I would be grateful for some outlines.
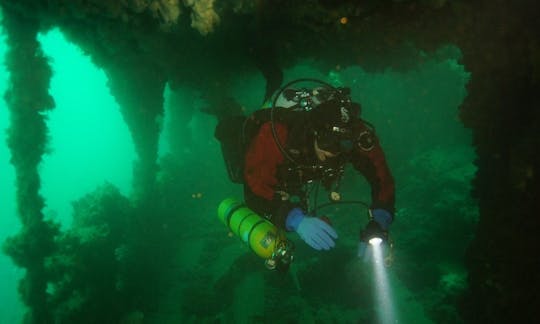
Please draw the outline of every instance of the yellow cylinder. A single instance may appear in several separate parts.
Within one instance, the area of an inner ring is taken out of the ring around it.
[[[285,240],[284,236],[272,223],[258,215],[242,203],[232,198],[227,198],[221,202],[218,208],[218,217],[232,232],[238,236],[259,256],[266,259],[271,258],[280,241]]]

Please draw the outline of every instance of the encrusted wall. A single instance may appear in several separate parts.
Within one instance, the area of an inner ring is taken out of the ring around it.
[[[476,236],[467,253],[467,263],[470,287],[461,307],[467,319],[473,322],[504,323],[519,321],[528,322],[540,315],[540,300],[534,289],[540,285],[537,261],[537,249],[539,245],[539,220],[536,214],[538,210],[540,151],[540,111],[538,95],[539,83],[540,44],[539,7],[534,1],[476,1],[464,24],[465,31],[456,41],[463,52],[464,64],[472,75],[468,88],[469,94],[461,108],[461,117],[466,126],[474,130],[474,143],[478,156],[478,171],[474,184],[474,196],[479,199],[480,219]]]

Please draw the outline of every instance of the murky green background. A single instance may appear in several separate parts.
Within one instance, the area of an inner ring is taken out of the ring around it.
[[[106,320],[107,300],[125,297],[125,291],[140,293],[141,299],[118,304],[129,311],[122,318],[130,323],[143,319],[155,323],[210,322],[217,319],[227,322],[283,322],[294,319],[307,323],[314,319],[343,322],[375,319],[379,308],[374,300],[371,268],[355,259],[358,231],[365,225],[367,211],[356,205],[345,205],[326,209],[340,235],[337,248],[328,253],[317,253],[307,248],[291,234],[298,246],[295,264],[288,275],[268,272],[259,258],[252,253],[217,220],[215,208],[222,199],[231,196],[241,197],[241,188],[228,182],[218,144],[213,137],[214,118],[198,111],[205,106],[204,89],[184,89],[173,95],[165,91],[166,108],[160,145],[159,187],[155,189],[156,205],[134,210],[130,207],[133,162],[136,157],[128,128],[124,123],[117,104],[108,91],[106,77],[80,50],[66,41],[57,29],[39,37],[54,70],[50,91],[57,107],[48,114],[49,150],[40,167],[46,217],[61,224],[65,235],[60,242],[66,246],[53,267],[60,275],[49,287],[56,315],[68,322],[83,318],[90,323]],[[301,77],[319,78],[333,84],[352,87],[352,97],[363,105],[363,117],[375,125],[397,183],[397,215],[391,231],[396,244],[394,266],[388,270],[392,300],[401,323],[452,322],[457,319],[453,303],[465,285],[463,255],[478,216],[475,204],[469,197],[470,183],[475,171],[471,135],[458,121],[458,106],[464,98],[468,74],[459,63],[460,51],[449,45],[428,57],[419,69],[405,73],[389,71],[371,74],[357,67],[339,68],[327,76],[319,73],[309,61],[285,71],[286,82]],[[0,241],[20,230],[14,199],[14,174],[5,138],[10,115],[2,99],[0,108]],[[24,311],[17,294],[17,280],[23,275],[3,253],[0,257],[0,323],[19,323]],[[239,75],[233,82],[236,98],[248,112],[260,108],[265,82],[260,75]],[[365,181],[349,169],[343,192],[345,200],[368,200],[369,194]],[[0,63],[0,94],[8,87],[6,68]],[[0,44],[0,61],[4,56],[6,47],[2,37]],[[154,302],[147,312],[143,303],[147,300]],[[80,245],[78,250],[69,249],[68,244]],[[155,285],[147,285],[153,278],[159,278]],[[84,264],[85,270],[77,269],[76,264]],[[153,217],[137,217],[142,213]]]

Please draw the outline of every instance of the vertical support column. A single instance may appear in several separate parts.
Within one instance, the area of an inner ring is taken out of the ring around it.
[[[4,247],[6,253],[12,257],[16,265],[25,269],[27,273],[18,286],[24,303],[30,308],[25,323],[52,323],[52,318],[47,303],[47,288],[48,276],[44,260],[55,251],[54,237],[59,231],[57,226],[44,220],[43,210],[44,200],[40,193],[40,180],[38,166],[46,149],[47,137],[46,112],[54,108],[54,101],[48,91],[52,72],[37,40],[38,22],[4,9],[3,23],[9,48],[6,57],[6,65],[10,75],[10,85],[5,95],[6,102],[10,112],[10,126],[8,130],[8,146],[11,152],[11,162],[14,166],[16,174],[16,196],[18,212],[22,225],[21,231],[6,241]]]
[[[164,73],[160,72],[158,68],[143,60],[131,59],[127,62],[114,64],[105,69],[109,78],[109,85],[112,94],[116,99],[121,107],[121,111],[131,133],[139,159],[134,166],[134,184],[135,198],[145,200],[153,190],[157,169],[158,146],[164,110],[164,92],[166,81]]]

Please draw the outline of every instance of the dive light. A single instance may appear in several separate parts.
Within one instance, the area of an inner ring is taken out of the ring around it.
[[[393,264],[394,258],[393,250],[394,246],[393,240],[389,239],[388,232],[383,229],[374,219],[370,209],[369,212],[369,221],[365,228],[361,231],[360,236],[360,240],[371,246],[375,249],[378,249],[384,242],[386,246],[386,252],[384,258],[384,266],[389,267]]]
[[[387,232],[383,230],[377,222],[372,219],[370,220],[361,234],[361,239],[367,243],[374,245],[378,245],[387,240],[388,236]]]

